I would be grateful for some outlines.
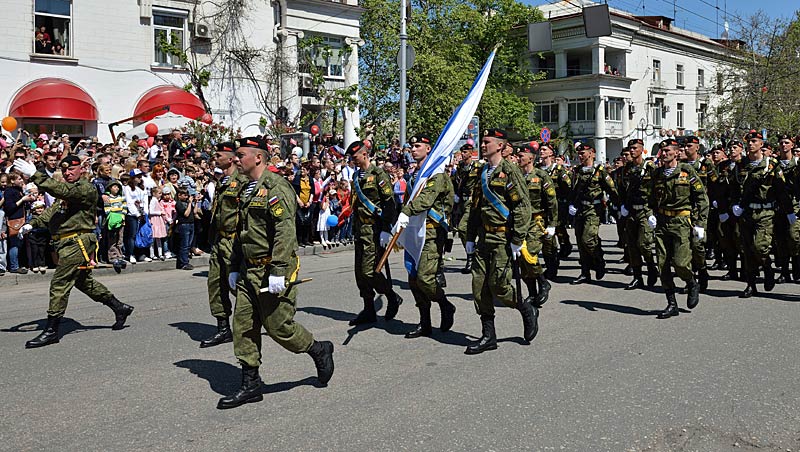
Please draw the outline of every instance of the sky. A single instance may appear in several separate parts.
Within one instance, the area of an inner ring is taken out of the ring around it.
[[[611,7],[623,10],[639,15],[660,15],[670,17],[676,12],[676,26],[707,35],[713,38],[718,37],[724,31],[725,11],[727,10],[729,26],[732,34],[740,18],[746,18],[761,9],[771,18],[790,18],[800,7],[800,0],[763,0],[759,1],[747,0],[674,0],[674,8],[672,0],[606,0]],[[548,3],[554,3],[560,0],[520,0],[523,4],[536,5]],[[569,0],[578,5],[580,0]]]

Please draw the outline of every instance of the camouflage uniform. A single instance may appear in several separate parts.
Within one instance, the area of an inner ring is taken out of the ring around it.
[[[652,178],[656,168],[652,161],[644,159],[640,165],[632,161],[627,163],[623,168],[620,189],[621,206],[624,206],[627,212],[627,216],[621,217],[619,223],[623,225],[621,238],[625,241],[627,254],[634,277],[634,282],[626,288],[634,289],[642,282],[642,264],[646,265],[648,269],[648,286],[654,285],[657,273],[653,257],[653,247],[654,239],[653,232],[647,223],[648,219],[653,213],[649,203],[652,186]]]
[[[546,300],[546,295],[549,291],[550,286],[544,277],[538,256],[542,249],[544,243],[553,238],[546,235],[546,228],[555,226],[558,221],[558,208],[555,187],[547,172],[539,168],[534,168],[530,173],[524,174],[531,207],[531,221],[520,263],[521,276],[528,288],[529,297],[528,301],[540,307]],[[541,287],[537,288],[537,281]]]
[[[551,280],[555,279],[560,265],[559,258],[568,256],[571,251],[572,246],[567,228],[569,220],[568,207],[569,203],[568,198],[571,190],[572,182],[570,170],[557,162],[543,169],[547,172],[555,186],[557,202],[557,210],[556,237],[545,238],[543,245],[543,255],[547,269],[544,274]],[[558,244],[555,242],[558,238]]]

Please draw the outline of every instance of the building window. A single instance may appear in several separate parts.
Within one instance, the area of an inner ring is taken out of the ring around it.
[[[677,103],[677,127],[680,128],[684,128],[684,104],[682,103]]]
[[[613,121],[622,121],[623,107],[623,101],[619,99],[610,99],[605,106],[605,110],[606,120]]]
[[[662,127],[662,119],[664,111],[664,98],[656,98],[654,103],[652,107],[652,123],[654,127]]]
[[[558,123],[558,105],[553,103],[547,104],[539,104],[535,105],[534,110],[534,121],[538,123]]]
[[[707,104],[700,104],[700,106],[697,112],[698,112],[698,129],[705,129],[706,125],[707,109]]]
[[[323,36],[319,36],[319,43],[306,47],[303,51],[298,54],[299,71],[302,73],[310,73],[309,64],[313,64],[323,77],[339,78],[343,77],[343,39],[339,37]]]
[[[676,64],[676,84],[678,88],[682,88],[685,86],[684,81],[684,67],[682,64],[678,64],[677,66]]]
[[[38,54],[61,55],[70,56],[72,52],[71,47],[71,11],[72,5],[71,0],[34,0],[34,24],[35,28],[33,40],[34,53]]]
[[[702,69],[698,69],[698,81],[697,85],[700,89],[701,88],[705,87],[705,79],[704,70]]]
[[[183,51],[185,50],[186,22],[187,14],[176,11],[169,11],[159,10],[153,13],[154,60],[155,64],[161,66],[181,66],[183,63],[178,56],[165,51],[164,44],[168,45]]]
[[[653,60],[652,66],[653,72],[653,81],[660,82],[661,80],[661,62],[658,60]]]
[[[595,104],[594,100],[584,99],[577,100],[573,100],[568,102],[568,117],[569,121],[594,121],[595,117]]]

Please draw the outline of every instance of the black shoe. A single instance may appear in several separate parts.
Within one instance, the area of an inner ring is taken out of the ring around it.
[[[666,293],[668,304],[666,309],[658,313],[657,318],[660,319],[665,319],[679,315],[679,311],[677,305],[677,303],[674,292],[671,291]]]
[[[194,270],[194,267],[190,264],[186,264],[180,269],[185,270]]]
[[[756,287],[754,283],[749,283],[743,292],[739,296],[739,298],[749,298],[753,296],[758,294],[758,292]]]
[[[364,309],[353,319],[349,323],[350,326],[362,325],[363,324],[375,323],[377,319],[376,313],[374,305],[374,300],[370,299],[364,299]]]
[[[643,283],[641,279],[637,277],[636,277],[623,289],[628,290],[634,290],[639,289],[643,287]]]
[[[605,262],[602,262],[600,266],[595,270],[595,275],[597,280],[602,280],[606,273]]]
[[[572,285],[577,285],[589,282],[592,280],[590,275],[586,274],[582,274],[570,283]]]
[[[200,348],[206,348],[232,342],[232,334],[228,318],[217,318],[217,331],[214,335],[200,342]]]
[[[774,270],[772,267],[771,259],[767,258],[764,265],[764,290],[768,292],[772,291],[775,286],[775,277]]]
[[[123,260],[119,259],[112,262],[114,271],[118,274],[120,274],[122,270],[126,268],[128,263]]]
[[[10,270],[10,273],[21,274],[27,274],[28,272],[29,271],[25,268],[20,267],[20,268],[14,270]]]
[[[690,309],[694,309],[699,302],[700,283],[695,280],[691,280],[687,285],[688,292],[687,299],[687,307]]]
[[[648,271],[647,278],[647,287],[654,287],[658,279],[658,267],[654,264],[649,264],[647,267]]]
[[[466,262],[464,268],[462,268],[461,273],[464,274],[470,274],[471,272],[473,256],[472,254],[467,254],[466,258]]]
[[[526,341],[531,342],[536,336],[538,332],[538,319],[539,313],[537,308],[526,302],[524,302],[518,308],[521,314],[523,322],[524,332],[523,336]]]
[[[736,272],[734,271],[729,271],[728,273],[724,274],[721,278],[722,281],[737,280],[738,280],[738,276]]]
[[[387,307],[384,315],[384,319],[388,321],[395,318],[399,310],[400,305],[402,304],[403,300],[398,294],[393,291],[386,295],[387,301]]]
[[[631,266],[629,265],[627,265],[623,270],[623,274],[627,276],[631,276],[634,275],[634,272]]]
[[[573,246],[570,242],[565,245],[561,245],[558,254],[560,258],[564,259],[568,257],[569,257],[573,250]]]
[[[467,347],[464,354],[473,355],[482,353],[486,351],[495,350],[498,348],[494,324],[494,316],[483,315],[481,316],[482,330],[482,337],[475,343]]]
[[[456,311],[456,307],[450,302],[445,298],[443,296],[442,299],[438,301],[439,306],[440,304],[441,316],[440,331],[445,332],[449,331],[452,327],[454,323],[454,314]]]
[[[788,282],[792,282],[790,274],[789,275],[788,270],[789,269],[785,270],[782,269],[780,274],[776,280],[776,284],[784,284]]]
[[[112,326],[112,330],[120,330],[124,327],[127,317],[131,315],[135,307],[122,303],[116,297],[112,296],[112,298],[103,304],[107,306],[112,309],[115,314],[115,322]]]
[[[700,293],[706,293],[708,286],[708,282],[710,278],[707,270],[703,269],[698,272],[698,281],[699,289]]]
[[[317,371],[319,383],[323,386],[327,386],[334,372],[334,362],[333,357],[334,347],[331,341],[324,341],[322,342],[314,341],[308,353],[314,361]]]
[[[59,342],[58,330],[60,325],[61,317],[48,316],[45,328],[38,336],[33,339],[26,342],[25,348],[36,348]]]
[[[247,403],[258,402],[263,400],[262,386],[263,384],[258,373],[258,368],[242,364],[242,382],[241,386],[234,394],[220,399],[217,406],[218,409],[228,409],[237,407]]]
[[[551,289],[551,285],[545,276],[543,274],[538,277],[539,288],[538,295],[533,302],[533,306],[538,308],[545,304],[549,298],[549,293]]]
[[[405,338],[410,338],[429,337],[432,333],[430,307],[429,305],[425,307],[418,307],[420,314],[420,322],[415,329],[405,334]]]

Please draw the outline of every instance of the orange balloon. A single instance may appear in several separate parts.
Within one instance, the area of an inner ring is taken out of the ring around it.
[[[17,127],[17,122],[15,118],[10,116],[8,116],[2,119],[2,128],[8,131],[12,131],[16,129]]]

